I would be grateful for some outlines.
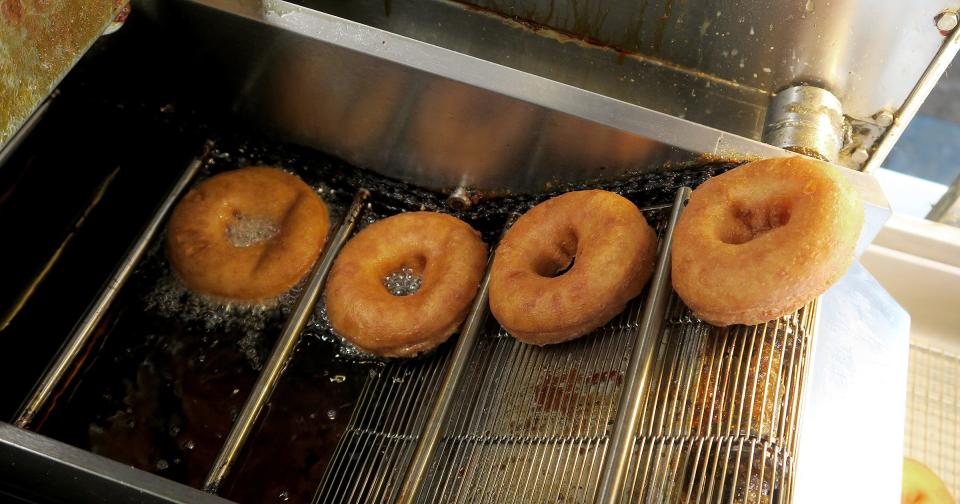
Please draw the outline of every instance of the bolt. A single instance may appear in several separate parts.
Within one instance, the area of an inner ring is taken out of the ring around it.
[[[942,33],[946,34],[953,31],[960,23],[960,18],[956,11],[949,10],[945,10],[935,17],[936,26]]]
[[[869,158],[870,154],[866,149],[862,147],[857,147],[851,154],[851,158],[855,163],[860,164],[864,164]]]
[[[468,193],[465,188],[461,186],[456,188],[447,198],[447,205],[455,210],[463,211],[469,209],[472,205],[472,201]]]
[[[874,117],[877,124],[882,127],[888,127],[892,125],[894,121],[894,115],[890,111],[884,110],[877,113]]]

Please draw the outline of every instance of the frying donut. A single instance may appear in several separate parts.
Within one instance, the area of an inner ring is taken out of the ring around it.
[[[188,288],[200,294],[217,299],[245,303],[265,302],[274,299],[294,286],[310,269],[319,256],[327,237],[329,221],[326,205],[309,186],[295,176],[275,168],[263,167],[249,167],[216,175],[200,183],[185,196],[175,208],[170,219],[167,236],[167,252],[173,270]]]
[[[487,248],[477,231],[463,221],[445,214],[421,211],[400,214],[375,222],[361,231],[346,244],[333,265],[325,290],[328,319],[336,332],[362,350],[386,357],[407,357],[436,348],[458,329],[468,312],[482,278],[487,258]],[[385,285],[386,276],[402,270],[409,270],[421,279],[421,285],[412,295],[393,295]]]
[[[849,267],[864,219],[863,209],[857,193],[837,170],[823,162],[801,157],[757,160],[708,180],[694,191],[676,226],[672,254],[672,282],[677,293],[699,318],[714,325],[757,324],[777,318],[793,311],[823,292],[840,278]]]
[[[540,345],[558,343],[579,337],[602,325],[622,311],[626,303],[640,293],[652,273],[656,252],[656,236],[637,207],[628,200],[614,193],[600,190],[588,190],[567,193],[545,201],[524,214],[506,233],[497,249],[491,273],[489,296],[490,309],[502,326],[520,341]]]

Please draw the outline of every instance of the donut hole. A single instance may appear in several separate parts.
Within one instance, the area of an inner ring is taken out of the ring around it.
[[[556,248],[545,253],[534,262],[534,271],[540,276],[548,278],[555,278],[561,276],[572,269],[576,260],[577,244],[576,236],[571,232],[556,242]]]
[[[264,217],[250,216],[236,212],[226,228],[226,237],[228,242],[235,247],[240,248],[254,246],[269,241],[278,235],[280,231],[279,225],[272,219]]]
[[[740,204],[731,205],[731,218],[728,224],[720,227],[720,238],[722,242],[735,245],[747,243],[768,232],[781,227],[789,223],[791,216],[791,205],[785,201],[774,201],[763,204],[751,206]]]

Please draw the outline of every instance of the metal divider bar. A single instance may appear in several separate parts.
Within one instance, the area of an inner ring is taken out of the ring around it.
[[[626,375],[614,429],[607,451],[595,502],[599,504],[614,504],[620,501],[630,455],[634,447],[634,439],[644,398],[644,393],[655,355],[654,345],[662,323],[671,291],[670,280],[670,256],[674,229],[680,214],[688,199],[691,191],[688,187],[681,187],[676,194],[668,225],[662,237],[660,256],[650,286]]]
[[[486,316],[491,267],[495,256],[495,250],[489,256],[484,276],[449,362],[446,373],[429,416],[426,421],[415,451],[403,480],[396,502],[400,504],[410,504],[414,502],[438,443],[441,431],[451,411],[451,407],[454,401],[454,394],[466,369],[467,359],[475,346]],[[509,229],[510,223],[504,228]]]
[[[71,335],[36,387],[21,407],[14,422],[17,427],[26,428],[30,425],[39,411],[45,406],[54,390],[87,343],[105,313],[116,297],[119,291],[129,278],[176,201],[198,173],[213,144],[209,141],[205,144],[203,153],[192,161],[173,187],[125,257],[108,281],[100,294],[74,329]]]
[[[34,111],[14,134],[9,138],[7,142],[0,147],[0,166],[3,166],[12,154],[29,135],[48,111],[52,103],[60,94],[60,89],[55,89]]]
[[[245,444],[263,408],[269,399],[285,368],[287,362],[299,339],[299,335],[312,314],[327,276],[339,251],[348,240],[355,226],[360,214],[370,194],[367,189],[360,189],[355,196],[347,213],[338,229],[311,273],[307,284],[294,306],[271,353],[270,357],[259,376],[205,480],[203,490],[212,493],[216,493],[231,470],[238,454]]]

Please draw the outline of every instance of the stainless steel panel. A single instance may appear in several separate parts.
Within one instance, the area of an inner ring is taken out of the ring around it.
[[[208,9],[193,2],[178,3],[185,9],[173,18],[210,53],[210,77],[221,94],[238,97],[233,106],[239,113],[295,141],[329,151],[353,163],[428,187],[447,188],[466,185],[483,190],[539,191],[549,184],[663,168],[662,163],[692,161],[704,153],[716,155],[771,155],[780,151],[765,145],[584,90],[278,0],[259,2],[248,0]]]
[[[813,341],[812,368],[803,407],[797,454],[795,502],[851,502],[894,503],[900,501],[910,317],[859,263],[855,263],[841,281],[824,294],[817,334]]]
[[[554,184],[664,168],[665,163],[686,163],[704,155],[728,157],[789,155],[784,151],[755,141],[555,81],[346,20],[280,0],[224,2],[201,0],[176,3],[168,22],[208,52],[209,80],[221,95],[235,96],[234,109],[295,141],[337,154],[350,162],[424,186],[445,189],[463,185],[490,191],[539,191]]]
[[[771,93],[795,83],[810,83],[824,87],[839,97],[847,115],[867,119],[883,109],[898,110],[944,40],[934,20],[943,9],[960,7],[955,0],[933,0],[907,6],[899,0],[807,0],[789,1],[733,0],[687,1],[660,0],[589,2],[557,2],[553,0],[468,0],[473,4],[579,35]]]
[[[383,0],[356,0],[349,2],[330,0],[301,0],[293,2],[313,9],[553,80],[747,137],[758,139],[769,92],[739,84],[699,71],[579,38],[453,1],[390,0],[386,9]]]
[[[478,1],[356,0],[348,3],[329,0],[298,0],[298,4],[446,48],[750,138],[759,139],[768,97],[788,86],[798,84],[821,86],[841,98],[849,129],[840,162],[855,169],[881,163],[898,135],[888,135],[882,144],[875,144],[887,128],[896,133],[912,119],[916,109],[907,104],[922,102],[930,88],[918,84],[936,81],[956,51],[942,51],[944,38],[950,34],[944,19],[955,19],[956,1],[928,3],[918,9],[901,10],[895,1],[805,2],[738,0],[675,3],[671,0],[578,3],[547,0]]]

